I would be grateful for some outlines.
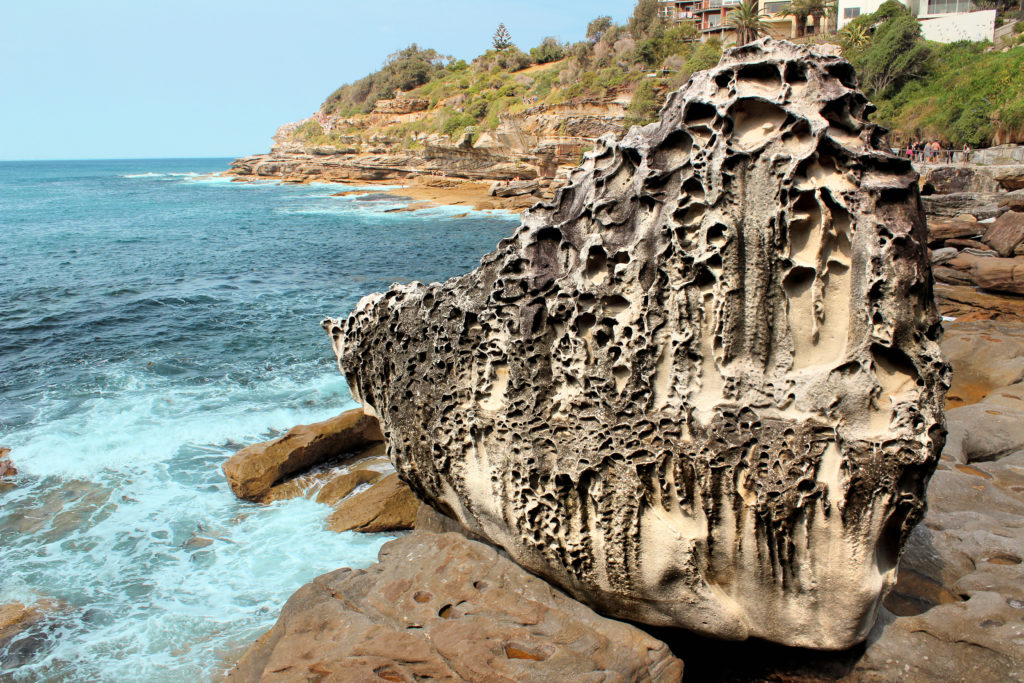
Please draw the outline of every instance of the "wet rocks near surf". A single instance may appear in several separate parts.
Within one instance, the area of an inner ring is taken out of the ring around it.
[[[419,502],[412,493],[397,477],[385,453],[383,438],[377,420],[356,409],[319,423],[295,426],[279,439],[252,445],[241,450],[224,463],[223,470],[234,493],[240,498],[265,504],[297,497],[307,497],[336,508],[328,520],[328,527],[336,531],[354,530],[367,533],[412,528]]]
[[[0,447],[0,492],[15,485],[9,480],[18,474],[18,470],[10,458],[8,457],[11,451],[10,447]]]
[[[752,637],[816,648],[844,648],[865,637],[883,593],[893,580],[900,547],[924,510],[924,491],[942,443],[942,398],[947,370],[938,349],[939,320],[931,297],[925,228],[912,167],[886,151],[848,63],[824,51],[765,39],[727,52],[717,68],[698,74],[668,100],[659,122],[598,145],[551,204],[526,213],[523,227],[466,276],[427,286],[416,283],[364,298],[347,321],[326,323],[351,389],[380,419],[392,459],[418,495],[508,551],[513,560],[606,614],[737,640]]]
[[[412,681],[429,680],[517,682],[578,681],[679,681],[684,667],[665,645],[632,625],[604,618],[520,568],[496,549],[454,533],[438,534],[418,531],[382,546],[378,563],[365,570],[342,569],[323,575],[301,588],[287,601],[276,624],[248,650],[226,679],[238,683],[253,681],[363,680]]]

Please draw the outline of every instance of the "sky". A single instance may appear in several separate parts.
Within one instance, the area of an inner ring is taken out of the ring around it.
[[[632,11],[634,0],[492,0],[488,3],[468,0],[399,0],[360,2],[349,0],[240,1],[236,0],[116,0],[0,0],[0,160],[195,157],[235,157],[268,151],[277,126],[311,116],[334,89],[380,68],[389,54],[413,43],[468,60],[488,49],[498,22],[504,22],[517,46],[527,51],[548,35],[572,42],[583,38],[588,21],[605,14],[622,23]]]

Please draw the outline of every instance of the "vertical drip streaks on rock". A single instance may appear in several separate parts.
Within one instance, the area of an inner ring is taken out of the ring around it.
[[[871,107],[854,85],[848,63],[826,52],[766,39],[727,52],[717,68],[697,74],[667,101],[660,121],[601,142],[549,204],[532,208],[520,229],[472,272],[444,283],[402,285],[364,299],[345,322],[324,321],[350,385],[368,410],[379,415],[393,462],[418,495],[457,516],[464,525],[502,545],[517,562],[608,614],[735,639],[754,636],[805,647],[843,648],[864,637],[907,535],[924,509],[924,489],[942,445],[942,402],[949,375],[932,332],[938,328],[914,172],[909,164],[877,146],[878,129],[866,119]]]

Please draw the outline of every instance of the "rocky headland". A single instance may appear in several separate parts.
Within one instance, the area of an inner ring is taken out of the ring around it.
[[[602,139],[546,202],[525,213],[522,227],[467,275],[429,286],[415,283],[365,298],[347,319],[324,322],[359,409],[240,452],[223,467],[236,494],[260,504],[299,494],[333,505],[331,529],[415,531],[383,546],[376,566],[321,575],[290,598],[277,621],[227,675],[233,681],[379,680],[649,681],[706,680],[1024,680],[1024,309],[1018,259],[1024,259],[1024,204],[1012,172],[944,182],[938,168],[919,178],[909,161],[890,154],[845,61],[830,51],[765,40],[728,51],[717,68],[697,74],[667,102],[657,123]],[[423,104],[391,104],[380,116],[415,116]],[[365,173],[408,174],[393,157]],[[305,183],[309,162],[296,158],[287,178]]]

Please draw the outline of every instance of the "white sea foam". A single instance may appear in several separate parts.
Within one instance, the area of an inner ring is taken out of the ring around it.
[[[301,383],[278,377],[240,384],[227,378],[194,386],[126,368],[112,372],[111,389],[72,410],[64,410],[60,394],[44,400],[39,423],[12,435],[24,481],[4,501],[28,514],[0,516],[0,530],[6,541],[0,567],[5,568],[0,601],[56,599],[62,606],[47,623],[59,633],[39,656],[20,667],[16,679],[151,681],[207,680],[238,657],[249,642],[270,625],[287,596],[315,575],[343,566],[365,566],[373,561],[380,544],[389,537],[328,532],[323,525],[330,508],[302,499],[262,506],[238,501],[229,490],[219,466],[239,444],[269,437],[268,431],[323,419],[352,405],[343,378],[330,371]]]
[[[169,174],[150,172],[145,172],[147,173],[125,174],[120,175],[120,177],[125,178],[146,178],[163,177]]]

